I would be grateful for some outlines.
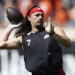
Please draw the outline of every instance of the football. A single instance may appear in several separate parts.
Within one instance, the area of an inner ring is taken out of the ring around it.
[[[7,17],[10,22],[10,23],[15,24],[19,24],[22,20],[23,22],[24,18],[20,11],[17,9],[12,7],[8,7],[6,10]]]

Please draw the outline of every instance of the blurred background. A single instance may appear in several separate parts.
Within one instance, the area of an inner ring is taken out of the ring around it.
[[[72,43],[72,47],[70,48],[66,48],[62,46],[63,63],[63,68],[65,72],[66,75],[75,75],[75,0],[0,0],[0,37],[1,37],[9,23],[8,19],[7,18],[6,12],[6,8],[11,7],[17,8],[23,15],[25,17],[28,10],[30,8],[34,5],[39,5],[44,11],[45,16],[44,20],[46,21],[49,15],[50,16],[51,16],[53,24],[56,25],[61,26],[66,34],[70,39]],[[32,74],[25,69],[23,57],[24,57],[23,55],[23,51],[21,50],[17,51],[19,50],[10,50],[12,51],[8,50],[10,51],[6,50],[0,50],[0,75],[30,75]],[[10,36],[9,39],[14,38],[14,31],[13,31]]]

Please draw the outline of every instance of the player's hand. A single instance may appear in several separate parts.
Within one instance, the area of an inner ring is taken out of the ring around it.
[[[52,21],[50,16],[49,15],[47,22],[44,24],[46,32],[48,32],[50,34],[52,30]]]
[[[8,28],[10,28],[12,30],[17,28],[21,26],[21,23],[17,24],[11,24],[11,22],[8,26]]]

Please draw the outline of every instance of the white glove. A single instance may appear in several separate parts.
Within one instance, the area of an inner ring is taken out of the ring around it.
[[[8,27],[9,28],[12,30],[17,28],[22,24],[20,23],[18,24],[9,24]]]

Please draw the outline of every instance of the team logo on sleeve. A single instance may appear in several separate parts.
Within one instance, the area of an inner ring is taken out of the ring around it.
[[[28,45],[29,46],[30,46],[31,40],[32,39],[27,39],[26,41]]]
[[[47,33],[44,37],[44,40],[50,37],[49,36]]]

